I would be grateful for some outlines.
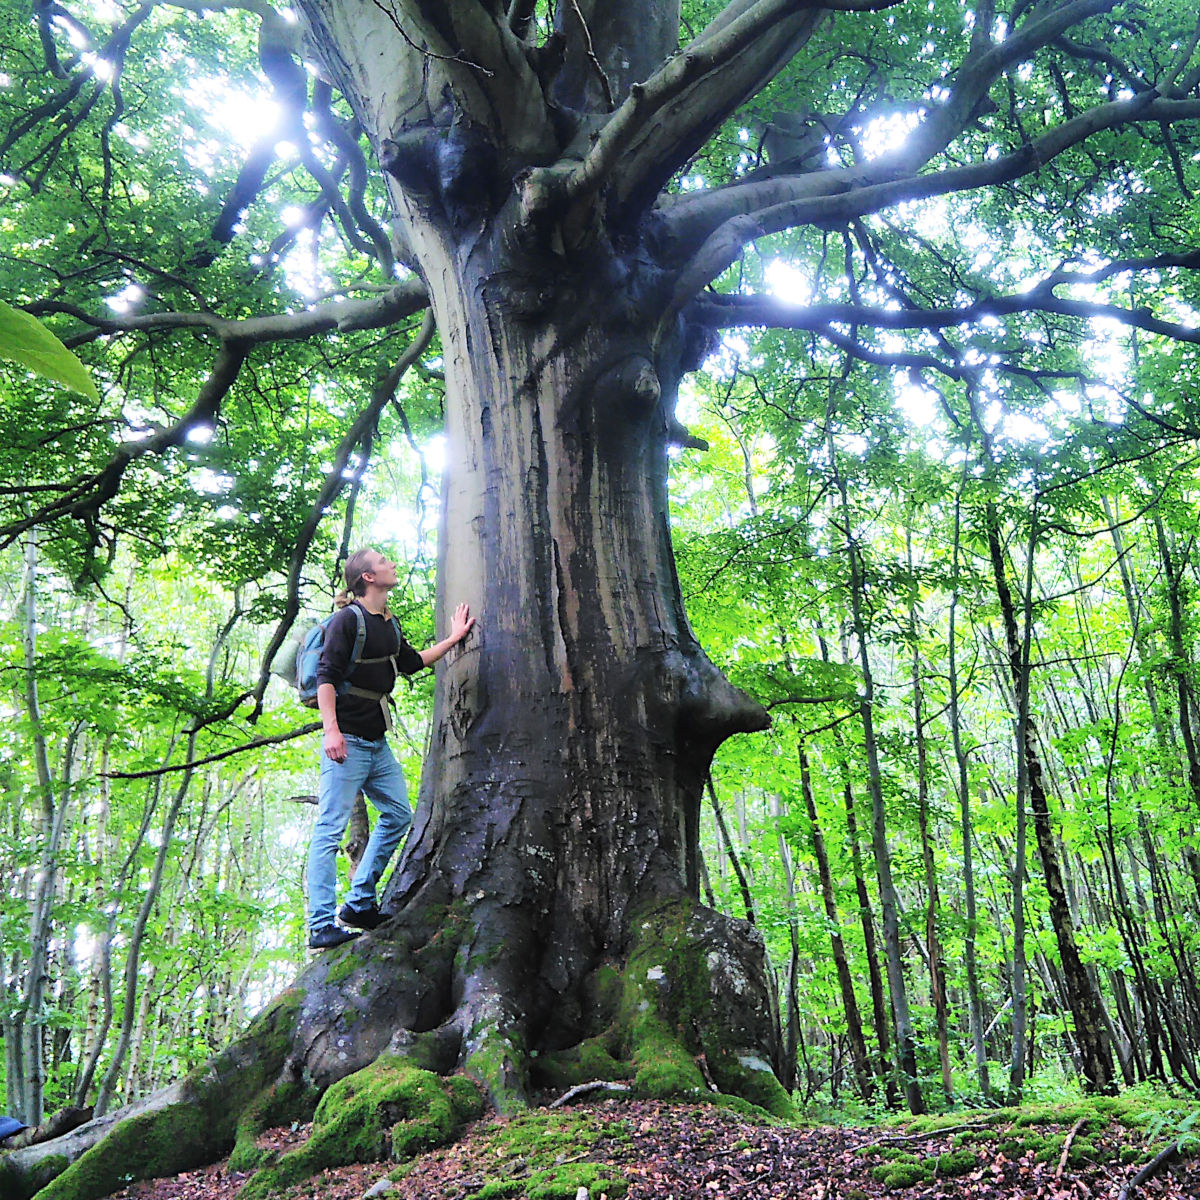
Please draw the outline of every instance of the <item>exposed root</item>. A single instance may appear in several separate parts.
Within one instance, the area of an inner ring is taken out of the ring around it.
[[[476,981],[458,1016],[464,1027],[463,1070],[485,1088],[492,1103],[505,1115],[512,1115],[528,1107],[528,1049],[525,1038],[524,1022],[511,1001],[490,983]]]
[[[258,1200],[326,1168],[389,1159],[402,1160],[453,1140],[466,1122],[481,1115],[486,1104],[478,1087],[462,1076],[443,1077],[415,1067],[398,1055],[384,1055],[371,1065],[331,1085],[314,1113],[312,1132],[307,1142],[256,1173],[240,1193],[242,1200]]]
[[[211,1162],[232,1150],[239,1116],[282,1070],[303,993],[294,988],[284,994],[254,1022],[244,1036],[200,1069],[131,1112],[117,1113],[96,1123],[99,1139],[91,1142],[87,1125],[61,1141],[43,1144],[52,1154],[27,1165],[15,1154],[5,1159],[5,1195],[17,1198],[36,1194],[40,1200],[99,1200],[113,1191],[121,1181],[178,1172]]]
[[[97,1123],[94,1146],[77,1130],[73,1152],[49,1142],[38,1162],[0,1167],[4,1200],[98,1200],[129,1179],[175,1174],[232,1153],[237,1169],[258,1169],[243,1197],[255,1200],[328,1166],[409,1156],[448,1141],[489,1102],[508,1115],[526,1108],[534,1091],[582,1084],[651,1098],[708,1097],[714,1087],[781,1116],[792,1115],[791,1103],[772,1070],[778,1053],[778,1026],[760,933],[685,899],[647,905],[631,923],[633,944],[623,964],[603,964],[560,996],[564,1012],[585,1014],[584,1036],[565,1050],[545,1043],[573,1027],[563,1019],[532,1025],[526,1005],[531,994],[529,928],[515,919],[507,929],[494,910],[466,912],[460,904],[392,920],[376,932],[322,956],[235,1044],[145,1107]],[[255,1143],[265,1126],[311,1115],[314,1127],[308,1143],[273,1162]]]
[[[623,969],[608,968],[597,973],[596,987],[602,1031],[575,1046],[538,1060],[537,1079],[542,1086],[564,1087],[589,1079],[630,1080],[635,1094],[648,1098],[709,1096],[707,1073],[723,1093],[738,1096],[781,1117],[793,1116],[791,1101],[773,1071],[778,1046],[776,1014],[770,1005],[774,995],[765,977],[765,953],[760,934],[748,924],[731,920],[684,900],[662,902],[642,911],[635,925],[637,941]]]

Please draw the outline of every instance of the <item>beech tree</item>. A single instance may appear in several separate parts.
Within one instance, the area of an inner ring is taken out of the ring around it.
[[[65,439],[86,427],[86,455],[54,457],[5,493],[4,537],[50,529],[87,581],[155,488],[156,460],[181,461],[197,428],[219,428],[232,447],[258,373],[292,367],[361,377],[368,401],[353,414],[287,548],[289,584],[271,649],[286,638],[322,515],[356,478],[398,384],[437,327],[444,365],[446,461],[441,497],[438,618],[464,599],[480,617],[477,634],[439,668],[432,739],[414,830],[383,901],[392,919],[359,942],[323,957],[225,1053],[139,1110],[96,1122],[52,1149],[57,1164],[88,1150],[44,1195],[102,1195],[116,1176],[179,1169],[228,1150],[241,1117],[315,1095],[386,1056],[441,1073],[464,1070],[502,1110],[518,1108],[539,1088],[610,1072],[655,1095],[705,1086],[698,1055],[716,1086],[785,1112],[776,1003],[759,933],[700,904],[699,808],[714,752],[730,736],[767,727],[765,707],[729,684],[692,635],[679,591],[667,524],[666,465],[674,447],[700,447],[674,414],[681,381],[736,327],[779,326],[827,346],[835,360],[967,383],[978,404],[1093,382],[1076,346],[1095,317],[1195,345],[1191,204],[1200,102],[1196,15],[1186,3],[1030,2],[732,0],[728,5],[582,0],[299,0],[296,20],[258,0],[90,8],[37,2],[31,27],[12,23],[24,88],[10,97],[0,156],[19,217],[61,176],[86,199],[77,223],[32,231],[12,276],[13,298],[82,353],[108,347],[106,408],[43,413]],[[221,198],[201,178],[189,202],[208,232],[153,230],[156,190],[123,177],[161,113],[155,78],[191,42],[210,55],[234,53],[220,39],[251,21],[284,128],[256,144]],[[298,224],[333,231],[352,261],[326,297],[304,305],[269,272],[296,234],[261,235],[272,179],[303,167],[316,186]],[[754,265],[773,238],[809,246],[818,265],[803,300],[774,295]],[[1012,254],[985,272],[953,227],[970,213],[1011,240]],[[136,275],[154,299],[145,312],[102,311],[100,289]],[[174,378],[185,405],[157,392],[194,338],[207,348],[206,370]],[[910,1107],[921,1107],[907,1026],[898,1034]],[[153,361],[160,420],[145,421],[145,359]],[[258,237],[254,272],[233,265],[240,237]],[[905,1012],[899,960],[888,962],[894,1012]],[[145,238],[166,256],[148,263],[120,239]],[[904,264],[923,254],[933,263],[918,289]],[[267,669],[241,702],[262,705]],[[170,539],[170,505],[160,511],[156,537]],[[34,1180],[34,1154],[9,1169]]]

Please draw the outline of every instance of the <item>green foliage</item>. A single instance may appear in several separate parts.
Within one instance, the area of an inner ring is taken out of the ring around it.
[[[0,300],[0,358],[20,363],[42,377],[58,382],[97,403],[101,400],[94,383],[82,363],[51,333],[38,320]]]

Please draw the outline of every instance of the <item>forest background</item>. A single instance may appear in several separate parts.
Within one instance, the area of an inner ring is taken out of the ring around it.
[[[1184,248],[1151,269],[1115,270],[1089,250],[1070,269],[1090,299],[1064,311],[981,317],[966,335],[880,333],[866,354],[796,331],[729,331],[687,383],[678,412],[688,443],[671,452],[671,525],[683,594],[698,639],[728,676],[772,711],[772,729],[727,742],[715,763],[702,820],[703,894],[712,906],[758,925],[775,964],[789,1084],[803,1102],[872,1108],[900,1098],[880,910],[880,848],[890,857],[899,923],[891,949],[909,980],[919,1079],[935,1106],[1063,1093],[1089,1072],[1074,1031],[1061,939],[1069,925],[1122,1081],[1200,1088],[1200,924],[1197,473],[1200,426],[1194,264],[1200,144],[1194,127],[1156,140],[1121,131],[1088,168],[1108,183],[1063,213],[1070,171],[1007,186],[1035,214],[1041,189],[1058,189],[1054,221],[1012,224],[1005,190],[916,201],[842,227],[777,233],[744,251],[725,282],[790,304],[810,304],[834,274],[896,303],[985,285],[1014,292],[1065,268],[1072,249],[1151,229]],[[262,673],[289,597],[323,615],[346,547],[373,543],[409,567],[395,600],[410,641],[432,641],[443,390],[439,344],[417,317],[404,328],[277,344],[227,397],[219,419],[157,446],[104,505],[29,524],[63,463],[101,469],[114,442],[149,446],[205,387],[211,365],[203,341],[59,331],[124,402],[115,410],[7,368],[0,425],[6,530],[0,561],[0,719],[0,978],[5,1110],[33,1123],[67,1103],[116,1107],[188,1072],[224,1045],[305,962],[302,863],[315,785],[316,735],[290,736],[313,717],[273,682],[253,723],[243,698]],[[252,113],[272,104],[251,28],[234,12],[178,35],[187,11],[160,11],[147,29],[173,85],[137,92],[138,130],[116,109],[87,142],[70,128],[34,144],[44,46],[9,3],[0,101],[21,168],[0,178],[3,293],[17,303],[70,283],[77,258],[118,326],[192,286],[155,263],[184,260],[217,220],[252,253],[216,259],[217,291],[246,311],[370,291],[366,254]],[[770,98],[680,176],[679,191],[703,190],[707,170],[769,161]],[[428,746],[432,679],[399,688],[398,744],[413,790]],[[912,109],[884,104],[855,131],[868,160],[912,127]],[[279,157],[248,212],[221,203],[264,138]],[[1036,113],[1058,101],[1017,71],[1008,80],[1013,111]],[[1166,329],[1133,327],[1102,310],[1118,300],[1137,313],[1149,288]],[[110,248],[90,259],[97,214],[80,179],[101,187]],[[1154,20],[1132,16],[1111,26],[1116,39],[1155,39]],[[415,337],[402,378],[376,375],[377,362]],[[59,23],[86,61],[81,22]],[[1108,74],[1113,99],[1137,82]]]

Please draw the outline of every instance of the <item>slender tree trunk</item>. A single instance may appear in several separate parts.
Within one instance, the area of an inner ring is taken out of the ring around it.
[[[136,1023],[141,952],[148,922],[161,888],[166,861],[171,849],[174,829],[194,773],[190,766],[183,774],[166,815],[154,864],[129,939],[124,976],[123,1018],[116,1045],[100,1085],[94,1107],[97,1118],[104,1115],[115,1094]],[[193,730],[185,742],[185,759],[190,762],[194,757],[196,734]]]
[[[1165,668],[1176,684],[1178,722],[1186,756],[1187,774],[1193,803],[1200,812],[1200,747],[1197,743],[1194,715],[1195,696],[1191,675],[1192,667],[1185,636],[1183,572],[1172,551],[1160,516],[1156,511],[1154,520],[1161,561],[1166,576],[1168,605],[1168,643],[1171,653]],[[1184,853],[1196,885],[1196,895],[1200,898],[1200,854],[1191,846],[1184,846]]]
[[[1115,1089],[1115,1072],[1100,998],[1079,955],[1037,750],[1035,723],[1030,719],[1018,723],[1024,740],[1018,755],[1025,763],[1035,831],[1049,902],[1050,914],[1062,962],[1064,984],[1074,1020],[1086,1087],[1107,1094]],[[1004,624],[1010,669],[1021,712],[1028,715],[1029,698],[1028,658],[1019,638],[1017,620],[1007,580],[998,519],[994,506],[989,505],[986,515],[988,545]],[[1035,539],[1030,537],[1031,568]],[[1027,614],[1026,642],[1029,635]]]
[[[730,834],[727,823],[710,773],[706,780],[706,788],[714,818],[727,859],[735,874],[742,900],[746,920],[752,925],[756,924],[755,909],[751,889],[739,854]]]
[[[25,964],[25,986],[10,1025],[18,1041],[13,1065],[17,1069],[6,1085],[13,1114],[30,1126],[40,1125],[44,1117],[44,1013],[54,901],[59,882],[59,857],[70,795],[74,734],[68,741],[61,798],[57,798],[39,696],[37,668],[37,612],[36,575],[38,563],[37,533],[34,529],[26,538],[24,590],[24,695],[41,808],[40,833],[40,860],[36,874],[29,928],[30,951]]]
[[[826,847],[813,794],[809,762],[805,745],[802,738],[797,745],[801,774],[801,787],[811,831],[811,837],[825,911],[829,926],[832,951],[846,1018],[855,1078],[860,1098],[869,1103],[875,1094],[870,1064],[851,972],[840,928],[840,921]]]
[[[954,1103],[953,1076],[949,1051],[945,967],[938,930],[939,896],[937,872],[929,826],[928,754],[925,736],[925,727],[922,662],[920,653],[916,587],[914,582],[909,612],[910,637],[912,645],[913,706],[914,736],[917,753],[917,786],[918,818],[926,891],[925,938],[944,1096],[948,1104]],[[906,544],[909,573],[914,576],[911,524],[910,519],[906,524]]]
[[[891,866],[891,852],[888,840],[882,780],[874,722],[874,686],[870,663],[868,634],[861,601],[863,585],[861,564],[851,522],[848,489],[836,465],[836,452],[829,421],[828,448],[841,501],[842,531],[846,539],[850,575],[849,586],[850,607],[863,677],[859,703],[872,804],[872,840],[884,934],[885,960],[894,1016],[898,1061],[909,1110],[915,1115],[925,1112],[925,1104],[917,1074],[916,1043],[910,1012],[902,959],[898,904]]]
[[[860,923],[862,929],[872,1005],[872,1021],[879,1047],[879,1075],[883,1083],[888,1106],[893,1109],[898,1103],[898,1094],[891,1062],[890,1037],[891,1018],[888,1009],[877,945],[873,912],[863,862],[854,791],[844,745],[839,738],[839,768],[842,774],[843,798],[847,822],[847,838],[850,849]]]
[[[772,795],[771,802],[781,868],[783,872],[784,896],[788,921],[789,945],[789,957],[784,994],[785,1005],[782,1022],[783,1038],[784,1083],[790,1090],[796,1077],[800,1027],[798,985],[801,958],[798,926],[799,918],[796,901],[795,879],[791,851],[782,829],[783,806],[779,797]]]
[[[969,765],[962,737],[957,647],[957,612],[961,591],[960,566],[961,536],[961,495],[956,495],[954,511],[954,537],[952,570],[953,586],[948,615],[948,653],[949,717],[957,777],[965,916],[964,943],[969,1019],[980,1093],[986,1099],[990,1098],[991,1086],[984,1032],[983,1006],[979,978],[977,941],[978,921],[974,859],[974,838],[970,799]]]

